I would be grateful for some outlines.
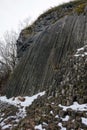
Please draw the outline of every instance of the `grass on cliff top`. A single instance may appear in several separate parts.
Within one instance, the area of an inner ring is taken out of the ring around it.
[[[42,18],[55,11],[59,11],[60,9],[67,8],[67,9],[70,8],[74,8],[83,4],[87,3],[87,0],[73,0],[75,1],[71,1],[67,3],[65,3],[63,4],[52,8],[47,11],[39,16],[38,19]]]
[[[37,21],[40,21],[38,20],[42,19],[53,12],[57,12],[56,11],[60,14],[62,13],[60,12],[65,13],[65,12],[64,8],[65,9],[69,10],[67,12],[69,13],[73,11],[77,13],[78,15],[84,12],[84,9],[87,4],[87,0],[74,0],[72,1],[71,1],[67,3],[62,4],[55,7],[53,7],[42,14],[40,15],[34,23],[31,23],[33,24],[29,26],[22,30],[22,32],[24,35],[31,34],[33,32],[33,28]],[[63,12],[61,11],[64,10]]]

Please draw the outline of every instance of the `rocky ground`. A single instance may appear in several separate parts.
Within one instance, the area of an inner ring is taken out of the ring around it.
[[[4,103],[0,101],[1,110],[0,111],[0,129],[3,130],[87,130],[87,104],[79,104],[76,102],[69,106],[64,106],[60,104],[58,104],[59,99],[51,96],[49,97],[48,98],[46,94],[43,96],[38,96],[38,98],[34,100],[32,104],[31,105],[26,107],[26,116],[20,116],[23,115],[23,111],[22,110],[18,117],[17,113],[19,113],[19,109],[13,105],[6,103]]]
[[[34,101],[32,105],[26,108],[27,112],[27,115],[25,119],[21,120],[18,126],[15,130],[17,129],[20,130],[23,128],[24,130],[28,129],[33,130],[72,130],[70,129],[75,130],[87,130],[87,104],[83,106],[84,105],[78,105],[78,103],[74,103],[74,105],[66,107],[64,107],[58,104],[58,100],[60,100],[56,98],[56,99],[52,97],[47,98],[43,96],[43,97],[40,98]]]
[[[9,99],[6,99],[6,97],[0,97],[0,129],[3,130],[87,130],[87,89],[86,91],[87,83],[87,44],[83,47],[78,49],[74,56],[70,57],[68,63],[62,65],[64,66],[62,67],[66,66],[69,68],[63,71],[66,71],[66,74],[63,79],[60,85],[57,87],[59,88],[55,88],[55,84],[51,89],[46,90],[46,92],[40,93],[35,95],[31,97],[17,97]]]
[[[0,130],[10,130],[12,125],[12,127],[13,127],[18,124],[18,119],[16,117],[16,113],[18,113],[18,108],[13,105],[10,104],[5,102],[0,101]],[[19,118],[20,118],[20,117],[19,116]]]

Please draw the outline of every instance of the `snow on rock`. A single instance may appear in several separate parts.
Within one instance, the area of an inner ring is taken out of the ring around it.
[[[0,99],[2,101],[10,104],[15,106],[19,108],[19,112],[15,115],[18,117],[23,117],[23,119],[26,115],[26,111],[25,108],[30,105],[31,105],[34,100],[37,99],[38,96],[42,96],[46,93],[44,92],[40,92],[42,93],[39,93],[31,97],[26,96],[23,98],[25,98],[24,102],[20,100],[19,101],[19,97],[14,98],[14,97],[9,99],[8,100],[6,96],[1,96]]]
[[[4,125],[2,128],[2,130],[6,129],[11,127],[11,124],[7,125]]]
[[[73,56],[77,57],[81,56],[82,57],[87,56],[87,45],[84,46],[78,49],[77,50],[76,54]]]
[[[35,129],[42,130],[46,130],[44,129],[43,129],[41,124],[36,126],[35,125]]]
[[[74,102],[73,105],[69,106],[64,106],[60,104],[59,103],[59,107],[63,108],[64,112],[65,111],[69,108],[73,109],[71,110],[80,111],[87,111],[87,104],[81,104],[81,105],[76,102]]]
[[[83,53],[86,55],[87,55],[87,52]]]
[[[13,97],[9,99],[8,100],[6,96],[1,96],[0,99],[1,101],[6,102],[12,105],[18,106],[20,103],[20,107],[21,106],[25,107],[31,105],[34,100],[37,99],[38,96],[42,96],[46,93],[44,92],[40,92],[42,93],[39,93],[31,97],[25,96],[24,99],[25,97],[25,101],[24,102],[18,99],[20,98],[18,97],[15,98]]]
[[[87,125],[87,118],[82,117],[81,120],[82,118],[82,123],[86,125]]]
[[[57,116],[56,114],[55,118],[59,118],[58,114]]]
[[[77,49],[77,52],[84,50],[84,47],[80,47],[82,48]]]
[[[66,128],[62,126],[62,123],[58,123],[58,126],[62,127],[61,128],[61,130],[68,130]]]
[[[41,123],[46,126],[47,126],[49,125],[45,122]]]
[[[17,112],[15,116],[10,116],[5,119],[3,119],[3,113],[0,113],[1,117],[0,121],[0,125],[2,129],[3,130],[7,129],[8,127],[9,129],[13,126],[10,124],[5,124],[5,121],[10,119],[13,118],[15,118],[13,119],[17,122],[21,121],[19,120],[22,119],[26,116],[26,109],[25,108],[30,105],[31,105],[34,100],[38,98],[38,96],[42,96],[46,93],[44,92],[40,92],[42,93],[39,93],[31,97],[26,96],[22,98],[20,98],[25,100],[19,100],[21,99],[18,97],[14,98],[14,97],[9,99],[8,100],[6,96],[1,96],[0,99],[1,102],[11,104],[9,105],[13,105],[17,107],[19,111]]]
[[[69,120],[69,116],[68,115],[64,118],[61,118],[63,122],[64,121],[68,121]]]
[[[53,111],[50,111],[50,114],[54,115]]]

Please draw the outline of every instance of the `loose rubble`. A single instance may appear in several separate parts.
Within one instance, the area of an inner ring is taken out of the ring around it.
[[[8,130],[6,129],[10,130],[16,126],[17,126],[19,121],[24,118],[26,117],[26,112],[25,108],[30,105],[31,105],[34,100],[39,96],[41,96],[45,94],[45,92],[41,92],[43,93],[39,93],[31,97],[25,96],[27,97],[22,97],[18,96],[20,97],[15,97],[14,99],[14,97],[10,99],[7,99],[6,96],[1,96],[0,99],[0,108],[1,106],[0,111],[0,129],[3,130]]]

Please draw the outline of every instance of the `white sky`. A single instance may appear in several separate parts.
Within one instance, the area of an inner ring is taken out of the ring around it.
[[[0,37],[2,37],[5,31],[6,33],[7,29],[8,31],[12,30],[16,30],[14,31],[18,30],[20,22],[22,23],[25,19],[29,17],[31,21],[36,19],[39,15],[48,9],[62,3],[70,1],[71,0],[0,0]]]

